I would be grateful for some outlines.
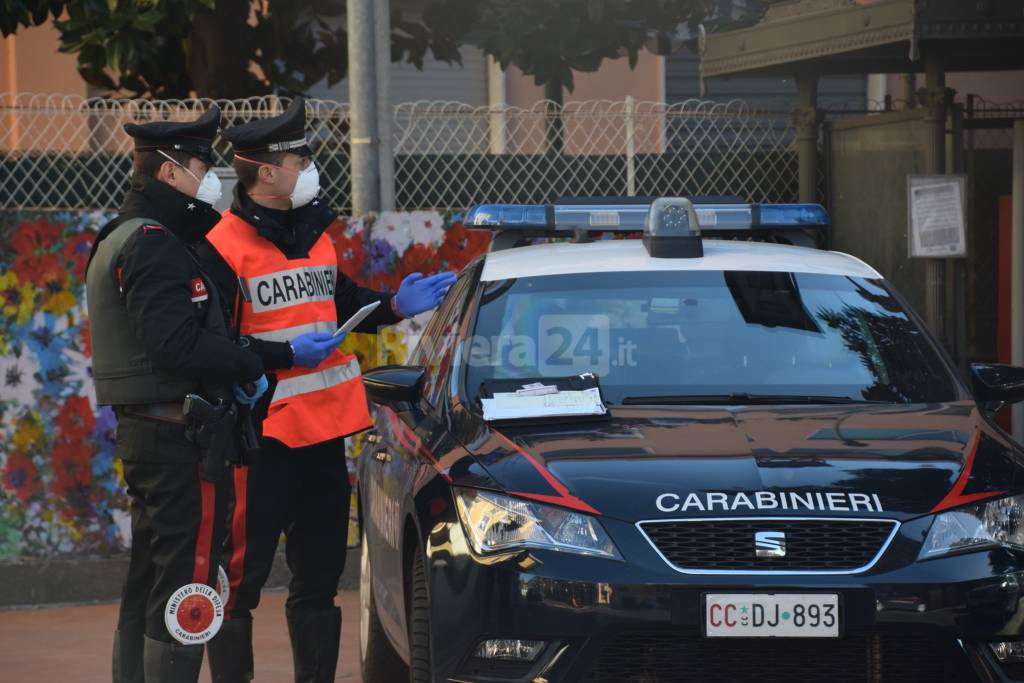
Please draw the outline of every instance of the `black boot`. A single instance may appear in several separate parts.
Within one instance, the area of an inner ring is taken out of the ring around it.
[[[143,666],[143,629],[140,625],[138,629],[119,629],[115,631],[112,662],[112,677],[113,683],[144,683]]]
[[[144,642],[144,667],[146,683],[196,683],[199,677],[204,649],[203,645],[183,645],[155,640],[146,636]]]
[[[254,679],[254,673],[252,642],[252,619],[232,619],[224,622],[219,632],[207,645],[207,654],[213,683],[247,683]]]
[[[337,606],[328,609],[287,616],[288,627],[292,648],[296,683],[330,683],[334,681],[338,658],[341,628],[341,610]]]

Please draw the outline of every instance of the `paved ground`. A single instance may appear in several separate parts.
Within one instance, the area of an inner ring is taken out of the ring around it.
[[[5,610],[0,612],[0,679],[14,683],[63,683],[70,680],[79,683],[109,683],[111,642],[117,614],[117,604],[101,604],[86,606]],[[292,680],[292,664],[283,607],[285,592],[266,592],[255,615],[254,636],[256,680],[267,683],[282,683]],[[358,671],[358,594],[352,590],[340,593],[338,602],[343,610],[342,652],[336,681],[362,683]],[[206,667],[200,681],[210,681]]]

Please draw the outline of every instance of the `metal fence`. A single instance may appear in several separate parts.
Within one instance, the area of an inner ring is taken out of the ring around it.
[[[1024,101],[1008,102],[991,102],[974,95],[968,95],[965,99],[964,110],[966,134],[965,144],[969,151],[988,149],[996,149],[1011,150],[1013,146],[1013,122],[1024,117]]]
[[[628,100],[573,102],[562,107],[541,101],[532,107],[477,107],[451,102],[417,102],[395,106],[392,126],[396,209],[464,209],[479,201],[542,203],[566,195],[740,195],[752,201],[795,201],[799,189],[794,127],[789,113],[753,111],[740,101],[721,103],[692,100],[674,105]],[[67,96],[0,93],[0,208],[117,208],[131,171],[131,139],[122,131],[122,123],[194,118],[212,104],[212,100],[115,100]],[[337,211],[350,211],[349,105],[327,100],[308,100],[310,128],[325,193]],[[265,97],[219,102],[226,126],[279,114],[289,102],[283,98]],[[215,146],[219,164],[227,164],[227,146],[218,140]]]
[[[397,106],[393,123],[397,204],[400,208],[426,206],[449,208],[464,207],[479,201],[538,203],[569,195],[737,194],[755,201],[795,201],[798,179],[796,154],[793,145],[795,130],[788,114],[756,112],[740,101],[721,103],[693,100],[674,104],[626,101],[585,101],[559,107],[543,100],[532,107],[473,107],[457,103],[412,103]],[[557,124],[559,145],[552,145],[552,130]]]
[[[118,100],[60,95],[0,93],[0,208],[64,208],[113,209],[119,207],[131,173],[132,140],[122,129],[124,123],[144,123],[159,120],[191,120],[204,113],[215,100]],[[326,168],[321,181],[329,197],[349,197],[350,167],[348,160],[349,117],[347,104],[323,100],[307,100],[310,136],[320,148]],[[236,100],[217,100],[224,128],[281,113],[290,101],[273,96]],[[216,164],[227,165],[227,144],[219,139],[215,143]]]

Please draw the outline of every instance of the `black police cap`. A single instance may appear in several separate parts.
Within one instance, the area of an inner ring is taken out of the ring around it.
[[[223,133],[223,137],[232,144],[234,152],[241,155],[257,153],[278,152],[288,152],[305,156],[313,156],[305,136],[305,125],[306,119],[304,98],[296,97],[282,114],[269,118],[256,120],[227,129]]]
[[[161,121],[143,124],[126,124],[122,127],[134,140],[136,150],[170,150],[182,152],[197,158],[208,164],[213,164],[212,144],[220,124],[221,112],[214,104],[206,113],[196,120],[187,122]]]

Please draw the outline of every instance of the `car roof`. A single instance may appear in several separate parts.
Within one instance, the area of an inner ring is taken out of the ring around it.
[[[698,258],[652,258],[639,238],[623,240],[603,240],[587,243],[558,242],[511,248],[487,254],[481,279],[487,281],[536,276],[598,272],[687,271],[761,271],[824,274],[881,279],[881,275],[861,260],[847,254],[810,248],[759,242],[704,239],[704,257]]]

